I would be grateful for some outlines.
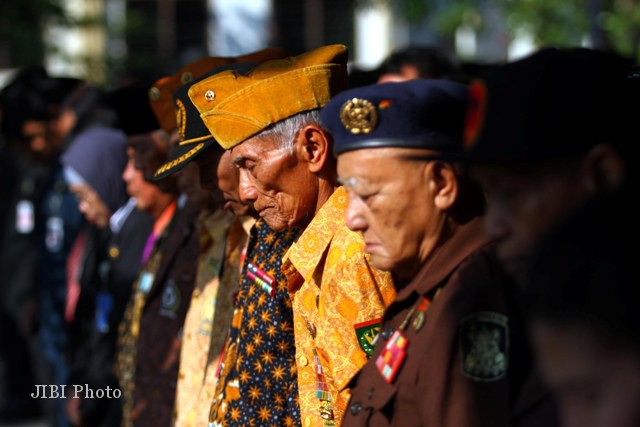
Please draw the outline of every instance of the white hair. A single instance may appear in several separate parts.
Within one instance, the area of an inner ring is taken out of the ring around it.
[[[280,150],[288,150],[291,154],[293,151],[294,141],[299,131],[304,127],[310,125],[316,125],[321,127],[320,116],[320,108],[299,113],[293,116],[287,118],[267,128],[259,134],[259,138],[268,138],[277,143]]]

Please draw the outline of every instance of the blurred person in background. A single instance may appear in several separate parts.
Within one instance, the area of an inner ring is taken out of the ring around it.
[[[199,208],[180,195],[175,176],[154,183],[160,191],[156,200],[138,198],[134,185],[139,176],[136,167],[148,181],[167,160],[170,147],[170,135],[176,128],[175,112],[170,115],[154,115],[151,105],[155,86],[141,81],[116,90],[109,95],[117,111],[120,125],[127,135],[129,160],[124,178],[140,209],[153,213],[154,225],[143,250],[142,267],[135,282],[119,329],[116,362],[116,372],[122,393],[123,415],[122,426],[168,425],[172,423],[183,326],[196,276],[196,267],[199,245],[196,223]],[[172,98],[167,96],[166,101],[172,104]]]
[[[536,298],[529,311],[533,340],[543,374],[559,404],[563,427],[589,426],[632,427],[640,425],[640,409],[637,404],[640,399],[640,321],[637,315],[636,254],[628,250],[639,238],[635,210],[631,208],[631,199],[636,193],[623,191],[597,198],[554,228],[533,253],[526,281]]]
[[[30,398],[34,385],[46,383],[49,376],[42,367],[41,351],[35,339],[39,322],[39,265],[43,240],[43,228],[40,221],[43,197],[61,149],[50,137],[48,130],[49,121],[55,113],[61,101],[79,83],[76,79],[50,78],[42,67],[33,67],[20,70],[12,82],[3,89],[1,97],[2,129],[6,143],[2,148],[2,173],[9,177],[0,184],[3,200],[0,217],[2,221],[0,228],[0,273],[2,277],[0,315],[4,319],[0,323],[0,351],[7,367],[7,388],[9,395],[5,401],[0,395],[0,418],[15,419],[22,417],[31,417],[37,414],[40,403]],[[36,361],[34,370],[30,365],[35,356]],[[33,348],[30,353],[28,344],[30,340]],[[69,196],[68,201],[74,203],[73,198]]]
[[[416,79],[438,79],[453,75],[457,71],[457,66],[452,56],[448,55],[444,50],[434,46],[413,46],[398,50],[389,55],[377,69],[378,76],[377,83],[399,82]]]

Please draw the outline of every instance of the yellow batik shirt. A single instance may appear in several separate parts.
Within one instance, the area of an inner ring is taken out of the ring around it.
[[[373,340],[379,329],[380,321],[385,309],[396,297],[390,274],[374,269],[364,251],[363,235],[348,230],[344,219],[348,201],[347,194],[343,187],[339,187],[319,211],[298,240],[284,256],[282,269],[287,278],[293,302],[294,324],[301,418],[303,426],[340,426],[349,397],[349,391],[345,388],[348,382],[366,362],[373,349]]]
[[[248,237],[241,223],[231,212],[220,209],[212,213],[207,213],[199,218],[200,250],[196,283],[184,324],[179,373],[176,394],[175,427],[206,427],[208,423],[208,415],[215,388],[216,368],[233,312],[233,296],[238,290],[240,275],[240,255]]]

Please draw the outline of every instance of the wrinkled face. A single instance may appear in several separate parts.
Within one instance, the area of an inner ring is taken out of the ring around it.
[[[157,186],[145,180],[142,171],[135,167],[135,152],[132,147],[128,147],[127,150],[128,161],[122,176],[125,182],[128,195],[136,199],[136,208],[149,213],[156,218],[173,199],[172,195],[167,193],[163,193]]]
[[[70,187],[71,192],[75,195],[78,200],[78,209],[84,216],[88,222],[95,225],[100,228],[105,228],[109,223],[109,219],[112,213],[92,187],[85,183],[81,184],[71,184]]]
[[[564,168],[553,165],[544,166],[500,167],[475,167],[472,172],[486,192],[487,200],[487,210],[485,216],[485,228],[488,235],[499,240],[498,255],[506,269],[516,277],[522,276],[528,256],[542,238],[563,219],[582,205],[589,198],[589,193],[584,187],[574,165],[566,164]]]
[[[396,277],[412,276],[431,252],[435,245],[440,228],[440,217],[434,205],[433,197],[425,179],[425,170],[432,162],[409,160],[403,157],[413,154],[415,150],[392,148],[376,148],[351,151],[338,155],[338,174],[340,182],[344,184],[349,196],[346,224],[352,230],[362,232],[365,243],[365,252],[370,253],[372,264],[379,269],[393,272]]]
[[[239,170],[239,191],[241,200],[252,206],[274,231],[281,231],[296,226],[304,227],[314,217],[318,192],[318,183],[315,176],[297,156],[295,146],[293,152],[287,149],[281,149],[279,143],[270,139],[255,136],[234,147],[231,151],[232,161]]]
[[[609,337],[604,336],[603,331],[584,323],[563,325],[534,322],[533,333],[535,345],[543,375],[557,397],[564,427],[635,427],[640,425],[640,353],[635,349]]]
[[[235,167],[232,161],[231,151],[225,151],[218,164],[217,173],[217,181],[219,190],[221,191],[224,199],[224,209],[231,209],[236,216],[240,216],[253,215],[254,213],[248,204],[244,202],[240,199],[239,188],[239,169]]]

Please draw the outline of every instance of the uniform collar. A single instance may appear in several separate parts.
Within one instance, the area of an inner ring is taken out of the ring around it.
[[[453,236],[446,241],[438,248],[435,251],[423,265],[417,274],[407,287],[400,290],[396,299],[398,301],[405,299],[415,292],[421,295],[429,294],[434,291],[436,287],[448,278],[469,255],[486,245],[489,241],[484,233],[482,221],[482,217],[477,217],[457,229]]]
[[[296,243],[293,244],[283,258],[283,271],[290,280],[290,292],[294,292],[300,287],[291,283],[302,284],[299,280],[293,280],[296,270],[305,282],[310,280],[316,268],[322,261],[326,250],[340,226],[344,226],[344,216],[348,201],[346,190],[342,187],[338,187],[316,214]]]

